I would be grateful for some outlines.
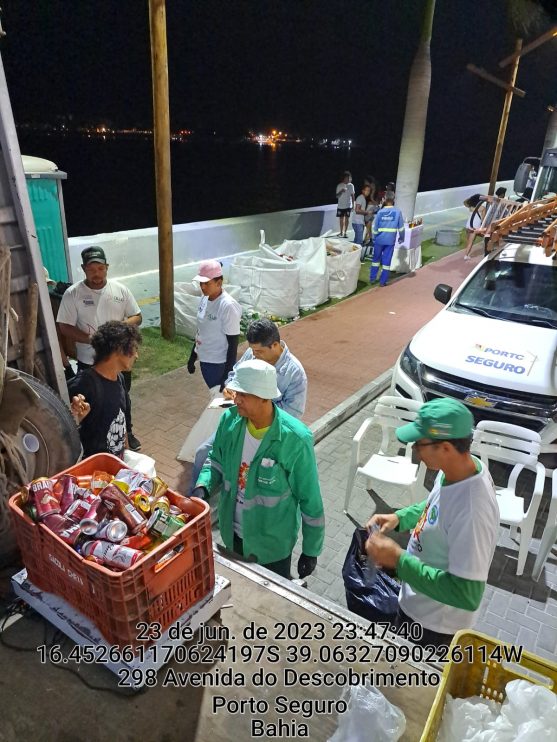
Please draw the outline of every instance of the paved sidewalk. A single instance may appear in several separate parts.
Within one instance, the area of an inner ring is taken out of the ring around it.
[[[463,262],[461,251],[429,264],[414,274],[397,278],[385,288],[376,288],[281,328],[281,335],[291,350],[302,361],[308,376],[308,401],[304,422],[311,424],[393,365],[401,351],[420,327],[438,312],[441,306],[433,297],[433,288],[441,281],[457,287],[479,259]],[[137,383],[132,388],[134,432],[143,443],[143,451],[156,459],[160,473],[173,487],[183,491],[189,480],[190,465],[175,461],[176,456],[187,434],[208,401],[208,394],[198,369],[192,377],[184,367],[156,379]]]

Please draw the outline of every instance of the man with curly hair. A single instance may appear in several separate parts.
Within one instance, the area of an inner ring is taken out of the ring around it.
[[[98,453],[109,453],[122,457],[127,444],[127,430],[126,421],[130,403],[123,377],[123,372],[130,372],[137,357],[142,338],[136,326],[120,321],[110,321],[100,326],[91,338],[91,345],[95,354],[93,367],[80,371],[76,377],[70,381],[68,386],[72,400],[71,407],[74,417],[79,425],[80,435],[85,457]]]

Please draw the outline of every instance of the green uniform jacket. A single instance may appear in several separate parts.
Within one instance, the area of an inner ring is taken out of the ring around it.
[[[293,551],[301,521],[303,537],[302,552],[308,556],[318,556],[321,552],[324,539],[324,514],[311,431],[301,422],[274,405],[274,419],[263,439],[248,471],[242,524],[244,556],[255,555],[259,564],[268,564],[288,557]],[[233,519],[236,500],[238,472],[240,466],[246,428],[246,419],[239,416],[233,407],[222,415],[212,448],[199,476],[197,484],[206,487],[210,494],[220,492],[219,511],[219,527],[224,544],[228,549],[233,549]]]

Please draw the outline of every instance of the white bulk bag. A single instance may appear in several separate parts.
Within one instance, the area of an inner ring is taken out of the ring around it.
[[[361,246],[345,241],[326,238],[327,260],[329,279],[329,297],[338,299],[347,297],[356,291],[361,265]]]
[[[311,237],[303,240],[286,240],[272,249],[280,256],[294,260],[299,264],[300,274],[300,308],[305,309],[313,308],[327,301],[329,297],[327,257],[324,237]]]
[[[280,257],[266,246],[262,246],[250,255],[237,255],[230,267],[229,278],[230,282],[240,287],[240,294],[236,297],[244,309],[282,318],[292,318],[299,315],[299,298],[300,284],[299,267],[297,263]]]
[[[197,328],[197,314],[202,295],[201,291],[198,284],[193,282],[176,282],[174,285],[174,298],[176,333],[194,340]],[[241,291],[240,287],[225,283],[224,288],[235,300],[240,301],[240,295]]]
[[[198,285],[191,282],[178,282],[174,284],[174,300],[176,333],[194,340],[197,326],[197,313],[202,294]]]

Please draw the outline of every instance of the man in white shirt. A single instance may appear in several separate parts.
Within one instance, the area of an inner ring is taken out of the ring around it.
[[[114,280],[108,280],[107,275],[109,266],[103,249],[97,246],[92,246],[82,250],[82,268],[85,274],[85,279],[70,286],[64,294],[60,306],[57,317],[58,326],[61,334],[76,342],[78,369],[83,370],[91,367],[95,361],[95,355],[91,342],[91,338],[100,325],[112,320],[123,321],[128,324],[138,326],[142,321],[141,311],[135,299],[127,287]],[[128,443],[131,450],[139,450],[141,444],[132,432],[131,409],[127,417]],[[128,393],[131,386],[131,371],[124,374],[126,389]]]
[[[427,402],[421,407],[416,421],[396,429],[398,440],[404,443],[412,442],[419,458],[428,468],[440,471],[427,499],[390,514],[375,514],[367,526],[377,525],[381,532],[370,535],[366,545],[367,553],[379,567],[395,569],[401,581],[397,625],[420,623],[418,633],[409,633],[421,645],[448,646],[456,631],[472,626],[481,602],[496,545],[499,523],[499,513],[494,485],[489,473],[480,460],[470,454],[473,418],[467,407],[458,400],[443,397]],[[403,550],[395,541],[384,535],[393,530],[411,533],[407,548]]]
[[[346,238],[350,215],[354,202],[355,190],[352,181],[352,177],[350,171],[345,171],[341,182],[336,186],[337,210],[337,216],[339,219],[339,226],[340,232],[338,236]]]

